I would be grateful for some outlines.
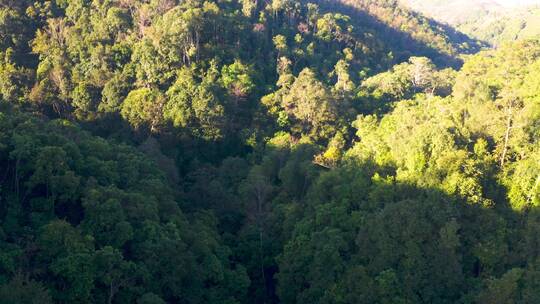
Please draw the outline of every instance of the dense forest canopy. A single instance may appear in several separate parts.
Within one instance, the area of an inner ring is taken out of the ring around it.
[[[428,303],[537,304],[540,291],[540,38],[506,43],[495,49],[484,49],[484,44],[399,5],[397,0],[271,0],[0,0],[0,303],[229,303]]]

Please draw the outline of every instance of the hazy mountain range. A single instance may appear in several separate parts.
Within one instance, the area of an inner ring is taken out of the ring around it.
[[[444,23],[448,23],[469,36],[497,45],[505,41],[534,37],[540,35],[540,1],[530,1],[476,0],[400,0],[403,4],[425,15]]]

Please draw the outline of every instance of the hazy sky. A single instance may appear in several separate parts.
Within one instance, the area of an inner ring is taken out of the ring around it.
[[[540,4],[540,0],[494,0],[497,2],[501,4],[506,6],[525,5]]]

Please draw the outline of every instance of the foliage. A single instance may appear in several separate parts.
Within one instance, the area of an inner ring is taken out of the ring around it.
[[[396,1],[317,0],[312,2],[283,0],[266,1],[132,0],[113,1],[83,0],[0,1],[0,282],[0,303],[408,303],[537,303],[540,287],[540,41],[534,40],[515,42],[469,56],[459,55],[476,51],[479,43],[399,5]]]
[[[248,279],[242,266],[234,267],[230,261],[230,249],[223,245],[215,229],[215,221],[212,216],[203,214],[187,216],[180,210],[173,191],[153,162],[131,147],[111,143],[82,131],[66,121],[43,122],[22,114],[3,112],[0,117],[2,170],[7,174],[8,182],[3,183],[2,200],[6,205],[2,218],[2,247],[6,249],[2,263],[7,275],[13,277],[9,283],[0,289],[3,300],[14,299],[31,303],[45,303],[51,297],[56,302],[124,302],[147,301],[161,298],[167,301],[185,301],[189,303],[222,303],[226,301],[234,303],[242,299]],[[25,268],[28,263],[36,266]],[[15,256],[9,252],[21,252]]]

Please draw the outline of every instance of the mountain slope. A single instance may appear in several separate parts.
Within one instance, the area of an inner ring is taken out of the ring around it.
[[[331,167],[353,135],[351,122],[360,111],[377,107],[364,107],[358,90],[359,82],[413,56],[427,56],[442,66],[460,66],[459,54],[475,50],[454,39],[455,33],[390,1],[275,1],[129,0],[122,1],[0,0],[0,251],[0,302],[18,303],[20,296],[43,297],[33,303],[276,303],[276,257],[283,242],[271,238],[266,229],[266,213],[268,204],[278,178],[300,199],[319,166]],[[281,171],[267,181],[265,168],[252,170],[275,134],[288,141],[309,143],[304,150],[295,148],[290,161],[280,156],[276,166]],[[318,167],[313,164],[315,155],[321,155]]]
[[[534,7],[515,9],[507,9],[500,12],[491,12],[484,17],[479,19],[472,19],[459,24],[458,28],[465,33],[469,33],[476,38],[485,41],[489,42],[493,45],[497,46],[506,41],[518,40],[537,37],[540,37],[540,7]]]
[[[386,42],[397,46],[394,51],[426,56],[433,58],[439,56],[440,61],[446,56],[446,61],[463,53],[474,53],[482,46],[476,41],[443,24],[437,22],[413,11],[402,5],[396,0],[379,1],[375,0],[340,0],[336,1],[326,0],[320,0],[321,7],[337,8],[342,11],[355,16],[354,21],[365,27],[374,29],[377,37],[384,37]]]
[[[401,0],[400,2],[414,10],[422,13],[437,20],[453,25],[458,25],[471,20],[474,18],[482,17],[490,13],[503,11],[505,8],[495,1],[493,0]]]
[[[0,0],[0,304],[10,303],[264,304],[499,303],[536,303],[540,296],[540,175],[540,41],[524,41],[467,57],[460,54],[474,52],[477,43],[449,27],[400,6],[393,0]]]
[[[445,0],[429,0],[425,1],[411,0],[402,0],[401,3],[415,10],[435,19],[453,26],[460,31],[470,36],[495,46],[499,45],[504,42],[535,37],[540,36],[540,1],[530,1],[520,2],[521,5],[505,6],[494,0],[457,0],[453,1]]]

